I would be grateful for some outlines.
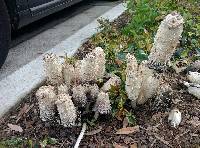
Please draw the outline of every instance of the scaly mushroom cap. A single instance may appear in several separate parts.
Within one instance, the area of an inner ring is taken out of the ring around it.
[[[85,92],[91,94],[89,95],[93,98],[97,98],[97,97],[99,93],[99,88],[97,84],[89,85],[91,84],[86,84],[84,85],[85,89]]]
[[[168,64],[167,63],[170,59],[175,51],[177,46],[179,42],[179,40],[183,31],[183,19],[181,15],[175,12],[171,12],[173,13],[168,14],[165,18],[161,23],[158,30],[156,35],[154,39],[154,43],[149,56],[149,62],[151,66],[164,65]]]
[[[36,93],[36,97],[38,101],[40,113],[40,118],[44,121],[50,120],[53,119],[54,113],[54,105],[57,98],[55,93],[54,91],[54,87],[52,86],[43,86],[39,88]]]
[[[137,104],[144,104],[149,98],[153,97],[154,94],[156,94],[156,92],[159,86],[159,81],[158,79],[154,77],[153,70],[148,68],[147,63],[146,65],[146,61],[144,61],[140,64],[138,72],[141,77],[142,81],[142,82],[139,95],[137,100]]]
[[[184,21],[182,16],[178,13],[174,11],[174,12],[171,13],[166,16],[164,20],[164,23],[170,27],[171,28],[176,28],[183,25]]]
[[[65,84],[60,84],[62,85],[58,86],[57,90],[58,88],[58,94],[64,94],[62,93],[67,94],[68,94],[68,90],[69,90],[68,86]]]
[[[94,81],[96,78],[96,73],[95,68],[96,64],[95,60],[95,56],[89,53],[89,54],[86,55],[86,56],[81,62],[80,74],[82,82]]]
[[[79,86],[74,86],[72,90],[73,95],[72,93],[73,100],[74,102],[81,106],[85,106],[87,102],[87,99],[85,89],[82,85],[77,85]]]
[[[96,47],[93,51],[94,54],[96,58],[96,65],[95,70],[96,68],[95,72],[96,70],[96,79],[102,79],[104,76],[106,67],[105,69],[105,66],[106,62],[104,50],[100,47]]]
[[[61,124],[66,127],[70,127],[75,125],[75,120],[76,122],[77,116],[76,109],[71,99],[71,98],[72,97],[67,94],[59,94],[58,96],[58,100],[55,102],[57,107],[57,111],[58,110],[61,121]]]
[[[139,95],[142,81],[142,79],[140,75],[138,75],[138,66],[136,58],[133,56],[135,55],[127,54],[126,58],[127,62],[126,73],[126,79],[125,86],[126,92],[128,96],[128,97],[132,102],[132,106],[135,107],[136,107],[137,100]]]
[[[200,73],[196,72],[189,72],[189,75],[186,77],[190,80],[189,81],[196,84],[200,84]]]
[[[101,91],[98,95],[98,97],[95,104],[94,110],[99,112],[101,114],[106,114],[110,113],[111,109],[111,104],[110,102],[108,93],[102,92]]]
[[[55,85],[63,83],[62,67],[62,65],[59,61],[58,57],[55,54],[49,53],[45,55],[43,59],[44,61],[44,65],[45,71],[47,78],[47,80],[50,84]]]
[[[105,73],[105,64],[106,62],[105,57],[105,53],[104,53],[102,48],[98,47],[91,52],[87,54],[85,58],[83,58],[83,60],[78,61],[75,65],[75,69],[77,77],[79,77],[82,82],[97,81],[99,79],[103,78],[103,77]]]

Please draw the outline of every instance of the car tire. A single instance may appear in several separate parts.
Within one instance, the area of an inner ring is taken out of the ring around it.
[[[1,67],[5,61],[6,58],[9,50],[9,46],[11,38],[11,32],[10,19],[6,5],[4,1],[5,0],[0,0],[0,69]]]

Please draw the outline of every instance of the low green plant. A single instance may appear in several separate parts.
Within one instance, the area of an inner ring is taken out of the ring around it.
[[[92,37],[92,42],[96,47],[99,46],[103,48],[106,55],[106,72],[115,74],[121,78],[121,84],[118,88],[113,86],[110,90],[109,95],[111,100],[112,106],[112,112],[113,116],[114,116],[121,120],[128,115],[130,115],[126,117],[129,119],[131,125],[135,123],[134,116],[129,110],[125,109],[125,102],[126,104],[128,98],[127,97],[125,89],[125,76],[126,62],[125,57],[128,52],[126,49],[131,49],[127,46],[129,46],[129,39],[127,36],[123,35],[120,29],[118,29],[107,20],[100,19],[102,20],[99,20],[101,32]]]
[[[58,141],[54,138],[48,137],[45,138],[41,141],[39,143],[34,141],[33,140],[19,137],[12,137],[11,139],[7,139],[0,141],[0,148],[19,148],[24,147],[31,148],[35,147],[33,148],[46,147],[47,145],[51,146],[50,145],[52,146],[56,144],[57,142]]]
[[[199,41],[200,27],[200,19],[198,14],[200,13],[198,0],[180,0],[182,1],[176,0],[150,0],[152,1],[146,0],[126,0],[127,4],[127,10],[130,14],[132,18],[129,24],[123,29],[123,33],[131,38],[132,45],[133,44],[135,44],[136,48],[138,48],[142,49],[146,52],[149,52],[152,46],[154,36],[156,32],[161,20],[169,13],[173,11],[177,11],[180,12],[183,17],[185,21],[184,26],[184,31],[183,31],[181,44],[179,48],[181,48],[179,55],[179,58],[184,58],[190,56],[191,51],[199,50],[200,40]]]
[[[22,147],[21,146],[23,143],[23,139],[21,138],[10,138],[12,139],[4,140],[0,141],[0,147],[3,148],[7,148],[5,147],[11,148],[15,147],[16,148]]]
[[[178,55],[177,59],[182,58],[193,59],[191,60],[197,59],[197,55],[193,54],[191,58],[189,53],[198,51],[200,43],[199,38],[200,25],[199,22],[199,9],[195,6],[198,5],[197,0],[185,0],[181,1],[167,0],[127,0],[127,12],[130,17],[131,15],[131,21],[125,27],[120,29],[118,28],[107,20],[99,20],[101,32],[92,37],[92,42],[96,47],[99,46],[103,48],[106,55],[106,71],[109,73],[113,73],[120,77],[122,82],[118,88],[113,86],[110,90],[109,95],[112,102],[112,113],[117,119],[121,120],[125,117],[129,119],[129,124],[134,124],[135,120],[134,116],[131,110],[128,106],[128,98],[126,94],[125,87],[125,76],[126,62],[125,58],[128,53],[134,54],[139,64],[143,60],[148,60],[148,54],[152,46],[153,40],[157,30],[160,23],[166,15],[173,11],[177,11],[181,13],[185,20],[181,43],[177,51],[180,51]]]

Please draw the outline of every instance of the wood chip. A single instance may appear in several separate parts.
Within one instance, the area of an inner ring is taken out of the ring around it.
[[[11,131],[12,130],[18,132],[23,132],[23,130],[20,126],[12,124],[7,124]]]
[[[123,134],[129,134],[134,133],[139,131],[139,126],[135,126],[133,127],[128,127],[119,129],[119,130],[115,133],[120,135]]]
[[[133,143],[135,144],[131,144],[130,147],[131,148],[137,148],[137,143]]]
[[[102,128],[100,125],[99,128],[95,130],[93,130],[89,132],[85,133],[85,135],[89,136],[94,135],[101,132]]]

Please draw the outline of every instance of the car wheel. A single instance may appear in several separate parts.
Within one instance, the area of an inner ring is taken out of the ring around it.
[[[8,53],[10,40],[11,40],[11,34],[10,19],[7,8],[4,1],[2,0],[0,0],[0,69],[1,67],[5,61],[6,58]]]

